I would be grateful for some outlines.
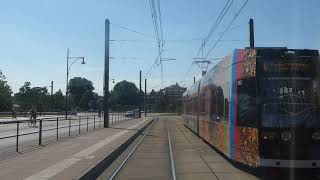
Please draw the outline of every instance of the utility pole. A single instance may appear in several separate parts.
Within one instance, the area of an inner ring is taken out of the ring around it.
[[[254,24],[253,19],[250,19],[249,22],[249,34],[250,38],[249,36],[250,40],[250,48],[254,48],[255,44],[254,46]]]
[[[142,84],[141,80],[142,76],[142,71],[140,70],[139,78],[140,76],[139,83],[139,90],[142,91],[142,87],[141,82]]]
[[[139,97],[141,95],[142,89],[141,82],[142,84],[141,80],[142,76],[142,72],[140,69],[139,78]],[[139,101],[139,118],[141,118],[141,104]],[[140,100],[140,97],[139,98]]]
[[[69,47],[67,50],[67,65],[66,69],[67,67],[66,71],[67,69],[66,80],[66,88],[65,97],[66,95],[65,100],[65,117],[67,120],[68,110],[68,85],[69,69]]]
[[[144,99],[144,114],[146,118],[146,108],[147,110],[146,106],[146,102],[147,88],[147,79],[145,79],[145,86]]]
[[[52,113],[53,111],[53,81],[51,81],[51,87],[50,85],[51,89],[51,104],[50,109]]]
[[[110,27],[110,23],[109,19],[106,19],[105,22],[105,59],[104,76],[104,104],[104,128],[108,128],[109,126],[109,108],[108,104],[109,86],[109,45]]]
[[[67,120],[68,110],[68,90],[69,72],[71,67],[76,61],[81,60],[82,60],[81,64],[85,64],[85,60],[84,62],[85,57],[72,57],[68,56],[70,55],[69,47],[67,50],[67,63],[66,72],[67,70],[66,75],[66,90],[65,105],[65,117]],[[70,59],[74,59],[74,60],[70,65],[69,67],[69,61]]]
[[[196,80],[195,79],[195,75],[193,79],[194,83],[194,85]]]

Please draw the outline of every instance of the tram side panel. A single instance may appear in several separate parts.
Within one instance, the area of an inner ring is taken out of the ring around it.
[[[256,122],[256,116],[248,117],[248,113],[254,112],[253,106],[255,99],[251,97],[249,99],[248,90],[240,84],[245,82],[247,86],[253,81],[255,80],[255,58],[256,52],[249,49],[236,49],[232,54],[228,56],[221,62],[208,72],[201,80],[198,96],[198,101],[189,101],[189,93],[188,96],[188,100],[183,102],[193,107],[198,106],[197,110],[199,123],[199,136],[223,153],[231,159],[250,166],[259,166],[258,139],[258,130],[256,126],[251,126],[246,122],[247,118],[253,118],[252,121]],[[190,123],[197,120],[193,110],[187,108],[185,114],[187,119],[185,124],[196,133],[196,123]],[[249,103],[250,112],[240,106],[248,104]]]
[[[230,157],[234,160],[250,166],[256,167],[260,165],[259,156],[259,145],[258,138],[259,140],[258,131],[257,107],[256,76],[256,49],[236,49],[233,55],[232,75],[231,84],[232,82],[231,93],[230,118],[230,144],[231,150]]]

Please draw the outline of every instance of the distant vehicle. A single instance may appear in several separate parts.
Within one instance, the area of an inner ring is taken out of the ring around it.
[[[135,118],[139,118],[139,109],[134,109],[133,112],[134,116],[133,117]]]
[[[134,114],[133,111],[128,111],[125,113],[125,117],[133,117]]]

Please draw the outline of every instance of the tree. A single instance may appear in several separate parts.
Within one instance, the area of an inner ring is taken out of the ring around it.
[[[2,73],[2,71],[0,71],[0,111],[10,111],[8,110],[12,109],[12,98],[11,96],[12,92],[10,87],[7,83],[6,78]]]
[[[90,81],[84,78],[78,77],[74,77],[76,78],[71,79],[69,83],[68,90],[68,91],[70,94],[72,102],[73,105],[77,107],[81,107],[82,109],[87,110],[90,108],[89,105],[89,103],[97,103],[92,101],[96,101],[95,100],[93,89],[94,91],[93,83]]]
[[[50,97],[48,93],[48,91],[46,87],[32,87],[31,89],[31,83],[29,82],[25,82],[25,84],[19,89],[19,93],[16,93],[15,95],[15,99],[16,103],[20,105],[24,110],[29,110],[27,109],[35,108],[40,111],[48,111],[50,106]]]
[[[79,103],[79,107],[86,110],[91,109],[98,109],[98,95],[95,93],[91,91],[86,91],[88,92],[84,93]]]
[[[53,95],[53,110],[56,111],[63,111],[65,108],[65,98],[62,93],[61,89],[60,89],[55,93]]]
[[[140,94],[138,89],[134,83],[130,82],[124,80],[116,84],[113,89],[110,93],[110,103],[113,109],[115,109],[119,110],[119,108],[126,106],[136,106],[140,103],[143,96]]]

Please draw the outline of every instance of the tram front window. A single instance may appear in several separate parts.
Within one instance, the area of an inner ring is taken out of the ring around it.
[[[267,56],[261,57],[264,61],[262,65],[263,73],[260,77],[261,115],[261,127],[286,128],[320,128],[319,111],[319,78],[320,73],[316,71],[319,67],[319,56],[318,52],[299,50],[288,51],[277,54],[276,53],[271,56]]]
[[[317,103],[318,105],[316,87],[314,82],[312,78],[308,77],[268,77],[264,79],[264,85],[262,101],[262,123],[261,123],[263,127],[320,127],[319,119],[317,121],[318,114]]]

